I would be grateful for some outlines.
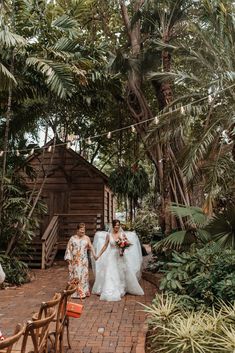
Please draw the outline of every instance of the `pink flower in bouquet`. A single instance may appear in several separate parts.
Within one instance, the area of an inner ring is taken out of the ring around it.
[[[123,257],[125,249],[129,247],[131,245],[132,245],[127,238],[123,239],[119,239],[116,241],[116,245],[119,249],[119,253],[121,257],[122,255]]]

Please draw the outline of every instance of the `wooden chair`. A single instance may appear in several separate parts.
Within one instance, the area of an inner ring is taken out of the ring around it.
[[[46,318],[48,315],[49,311],[53,308],[57,311],[57,307],[59,303],[61,298],[61,294],[59,293],[55,293],[52,299],[52,300],[46,302],[42,302],[38,313],[34,314],[32,318],[33,321],[43,319],[41,318]]]
[[[10,353],[12,350],[14,344],[21,338],[24,333],[25,329],[25,324],[23,327],[21,324],[17,324],[16,328],[14,332],[14,335],[10,337],[3,339],[5,340],[0,341],[0,352],[3,353]]]
[[[48,313],[49,316],[45,317],[45,318],[32,321],[28,321],[26,327],[21,347],[21,353],[27,353],[31,352],[36,353],[43,353],[48,352],[48,342],[49,326],[50,324],[53,320],[55,318],[56,312],[54,309],[53,311],[49,312]],[[30,343],[29,341],[29,337],[31,341]]]
[[[71,349],[70,339],[69,334],[69,317],[66,316],[68,298],[76,291],[76,286],[72,285],[68,285],[66,289],[61,293],[61,298],[59,303],[56,317],[55,322],[55,328],[54,332],[50,332],[49,336],[54,336],[54,341],[55,339],[54,345],[55,353],[63,353],[64,351],[64,331],[66,327],[67,335],[67,340],[69,349]]]
[[[55,351],[55,338],[54,340],[52,339],[53,337],[50,333],[54,332],[54,328],[57,315],[58,307],[61,298],[61,294],[59,293],[55,293],[52,299],[52,300],[46,302],[42,302],[38,313],[35,313],[32,318],[33,321],[38,320],[40,320],[47,317],[51,309],[55,309],[56,312],[55,317],[51,323],[50,322],[48,337],[48,347],[49,351]]]

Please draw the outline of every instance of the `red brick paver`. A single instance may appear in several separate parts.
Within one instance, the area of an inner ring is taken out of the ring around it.
[[[137,343],[141,336],[145,319],[145,314],[142,310],[140,303],[146,304],[150,303],[157,288],[142,279],[141,284],[145,292],[145,296],[138,296],[127,295],[119,302],[110,302],[100,301],[98,296],[93,295],[89,298],[83,299],[84,310],[80,319],[70,319],[70,334],[72,345],[72,353],[134,353]],[[47,270],[33,270],[35,277],[32,282],[19,287],[6,289],[0,291],[0,328],[5,335],[10,335],[13,331],[16,323],[25,321],[31,318],[32,314],[37,311],[42,301],[50,300],[55,291],[59,291],[65,288],[67,279],[67,270],[65,266],[55,266]],[[82,301],[76,300],[79,304]]]

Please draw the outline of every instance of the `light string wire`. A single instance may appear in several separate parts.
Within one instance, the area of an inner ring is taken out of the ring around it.
[[[132,124],[127,126],[103,133],[87,137],[79,138],[76,137],[71,140],[53,145],[54,146],[46,146],[31,148],[19,149],[15,149],[17,150],[12,149],[4,151],[5,150],[0,150],[0,157],[2,157],[4,153],[15,153],[18,157],[20,154],[20,152],[29,152],[30,155],[32,155],[38,150],[49,149],[48,153],[49,152],[56,147],[62,146],[66,145],[69,149],[76,141],[86,141],[90,144],[92,144],[92,140],[104,136],[111,139],[112,134],[125,130],[130,129],[133,133],[136,126],[155,120],[158,125],[158,119],[167,116],[171,115],[176,112],[180,111],[183,114],[185,114],[185,110],[190,106],[203,101],[210,98],[210,105],[211,103],[211,97],[213,97],[213,94],[209,94],[201,98],[192,102],[180,106],[174,109],[169,107],[170,110],[166,112],[160,113],[154,117]],[[235,83],[224,88],[220,90],[214,94],[215,98],[219,94],[234,87]]]

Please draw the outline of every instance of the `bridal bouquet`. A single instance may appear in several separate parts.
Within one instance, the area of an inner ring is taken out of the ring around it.
[[[127,238],[123,239],[120,239],[116,240],[116,245],[119,249],[119,255],[121,256],[125,255],[124,254],[125,249],[132,245]]]

